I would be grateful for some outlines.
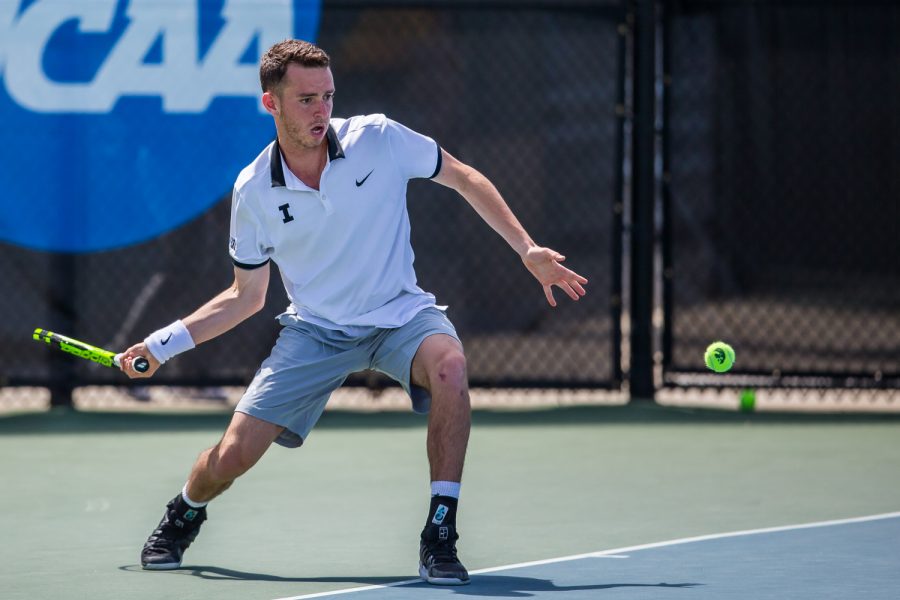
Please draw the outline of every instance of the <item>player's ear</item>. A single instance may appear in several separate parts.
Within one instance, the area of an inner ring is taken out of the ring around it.
[[[279,111],[276,96],[271,92],[268,91],[263,93],[262,98],[262,103],[267,112],[274,116]]]

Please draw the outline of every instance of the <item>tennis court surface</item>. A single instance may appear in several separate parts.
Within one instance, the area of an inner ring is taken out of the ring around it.
[[[145,572],[138,567],[139,548],[160,517],[165,502],[180,488],[195,455],[219,437],[228,414],[45,413],[0,417],[0,464],[5,486],[0,501],[0,588],[3,599],[64,598],[152,598],[283,599],[338,595],[355,598],[503,597],[508,598],[900,598],[900,513],[900,419],[893,415],[787,415],[678,409],[640,402],[618,407],[580,407],[519,411],[477,411],[460,508],[460,554],[474,576],[469,587],[438,588],[415,581],[418,532],[423,522],[427,490],[424,420],[412,414],[328,411],[304,448],[292,451],[274,447],[260,464],[210,507],[210,518],[178,572]]]
[[[739,598],[786,597],[802,599],[849,598],[895,599],[900,587],[900,574],[896,569],[900,556],[896,541],[900,535],[900,512],[859,518],[698,537],[484,570],[474,573],[470,587],[452,589],[457,594],[480,597],[548,597],[565,591],[565,598],[656,599],[672,598],[672,589],[692,589],[691,598]],[[288,600],[353,593],[355,598],[368,599],[443,597],[421,580],[408,580],[392,584],[293,597]]]

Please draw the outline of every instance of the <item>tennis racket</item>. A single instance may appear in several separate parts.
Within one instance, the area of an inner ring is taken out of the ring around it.
[[[45,329],[37,328],[33,334],[33,339],[47,344],[69,354],[109,367],[122,369],[119,358],[116,353],[96,347],[86,343]],[[136,357],[133,362],[133,366],[136,371],[143,373],[149,369],[149,361],[143,357]]]

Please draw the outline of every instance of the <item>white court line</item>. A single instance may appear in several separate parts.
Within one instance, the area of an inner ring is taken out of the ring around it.
[[[794,525],[782,526],[705,535],[678,539],[568,556],[501,566],[471,571],[469,575],[474,575],[514,569],[544,565],[587,558],[627,558],[624,553],[648,549],[726,538],[839,525],[858,523],[900,517],[900,511],[867,516]],[[275,599],[279,600],[302,600],[365,591],[409,585],[422,582],[421,577],[382,585],[374,585]]]

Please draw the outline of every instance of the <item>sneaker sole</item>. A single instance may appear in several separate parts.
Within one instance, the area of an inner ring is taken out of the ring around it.
[[[181,567],[181,562],[176,563],[152,563],[142,564],[142,568],[145,570],[172,570],[177,569]]]
[[[455,586],[467,585],[471,582],[469,579],[463,580],[456,578],[450,578],[430,577],[427,572],[427,570],[423,565],[419,565],[419,573],[420,577],[430,584],[436,585]]]

